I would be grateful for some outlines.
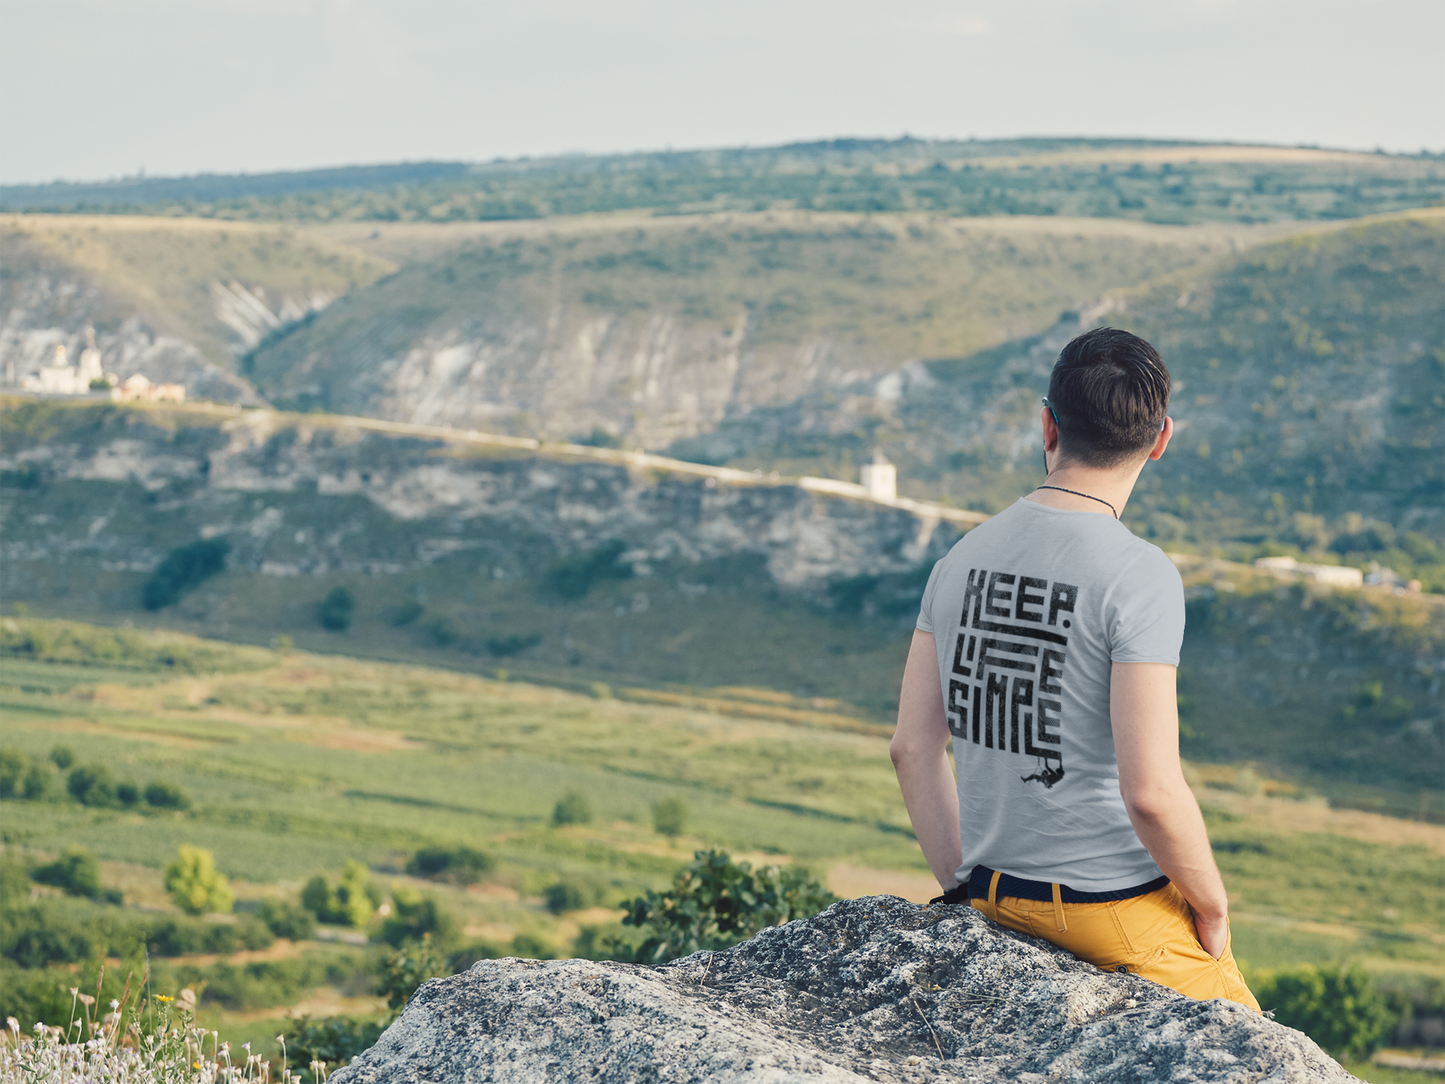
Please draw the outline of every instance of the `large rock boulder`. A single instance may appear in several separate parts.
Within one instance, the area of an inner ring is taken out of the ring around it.
[[[725,952],[702,952],[657,968],[603,962],[506,960],[480,962],[463,974],[426,983],[372,1049],[331,1077],[333,1084],[596,1081],[600,1082],[965,1081],[1251,1082],[1324,1084],[1355,1080],[1305,1036],[1228,1001],[1197,1002],[1137,976],[1107,974],[1045,943],[1002,929],[967,907],[922,907],[883,895],[839,903],[816,917],[772,928]]]

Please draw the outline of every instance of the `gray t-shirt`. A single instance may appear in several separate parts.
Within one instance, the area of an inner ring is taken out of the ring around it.
[[[969,532],[934,566],[916,627],[933,634],[957,770],[963,862],[957,874],[960,884],[978,864],[1016,876],[1098,892],[1130,887],[1157,878],[1161,872],[1135,834],[1120,795],[1110,716],[1111,662],[1155,662],[1177,665],[1184,627],[1182,579],[1169,557],[1106,514],[1055,509],[1024,499]]]

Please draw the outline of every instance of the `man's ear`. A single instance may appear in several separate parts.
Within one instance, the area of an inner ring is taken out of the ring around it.
[[[1040,415],[1044,440],[1044,450],[1051,453],[1058,450],[1059,430],[1051,410],[1047,407],[1042,407]]]
[[[1174,432],[1174,424],[1171,418],[1166,416],[1164,426],[1148,456],[1149,460],[1158,460],[1165,452]]]

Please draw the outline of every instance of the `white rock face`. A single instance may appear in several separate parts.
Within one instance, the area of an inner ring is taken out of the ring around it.
[[[887,895],[839,903],[816,917],[769,929],[728,952],[699,953],[657,968],[576,960],[544,962],[514,959],[481,962],[463,974],[426,983],[373,1048],[329,1078],[336,1084],[528,1084],[579,1081],[619,1084],[636,1081],[842,1084],[856,1082],[1152,1082],[1179,1084],[1342,1084],[1355,1079],[1303,1035],[1227,1000],[1197,1002],[1136,976],[1107,974],[1046,943],[1004,930],[968,907],[920,907]]]

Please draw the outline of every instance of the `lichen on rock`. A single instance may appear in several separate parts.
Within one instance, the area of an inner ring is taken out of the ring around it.
[[[922,907],[888,895],[841,902],[810,919],[771,928],[729,951],[698,953],[656,968],[610,962],[505,960],[482,961],[465,973],[425,984],[373,1048],[330,1078],[336,1084],[586,1081],[749,1082],[815,1081],[1142,1082],[1324,1083],[1355,1080],[1305,1036],[1228,1001],[1194,1001],[1137,976],[1107,974],[1044,942],[1002,929],[968,907]]]

